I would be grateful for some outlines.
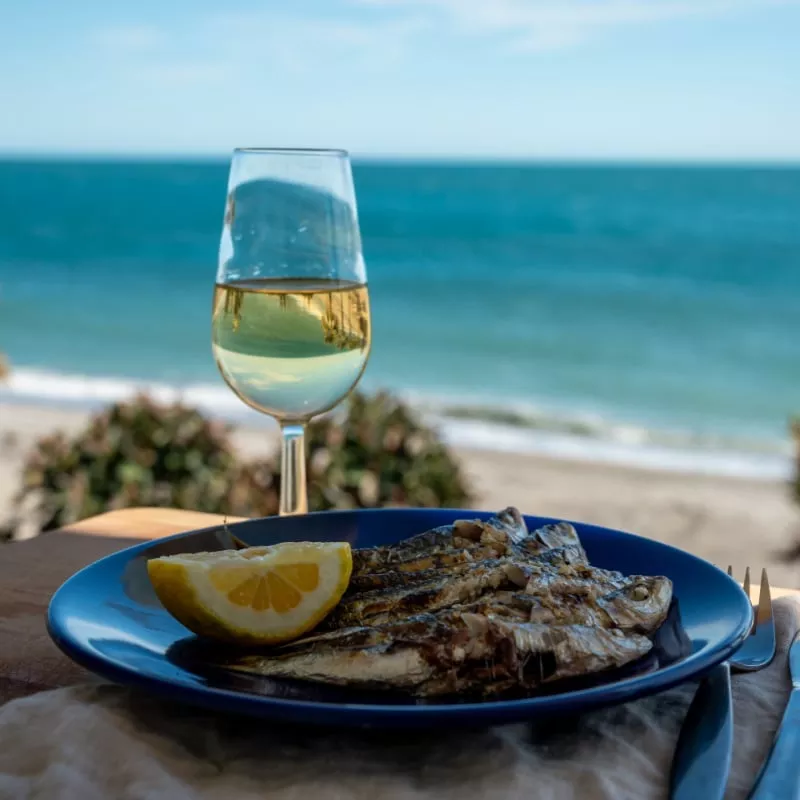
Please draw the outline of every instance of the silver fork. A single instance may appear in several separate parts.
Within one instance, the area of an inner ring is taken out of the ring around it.
[[[776,650],[776,641],[770,589],[766,569],[762,569],[758,606],[754,610],[754,623],[749,635],[740,648],[729,661],[732,668],[737,671],[744,672],[755,671],[767,666],[773,660]],[[747,566],[743,583],[744,591],[750,599],[750,570]],[[733,569],[729,566],[727,571],[729,576],[733,577]]]
[[[675,800],[692,800],[702,797],[708,800],[721,799],[725,792],[733,748],[733,711],[730,671],[750,672],[766,667],[774,658],[776,647],[770,589],[766,571],[763,569],[758,606],[754,611],[753,625],[740,649],[729,660],[718,665],[702,679],[688,712],[680,733],[670,777],[670,799]],[[748,566],[743,584],[744,591],[750,598],[750,571]],[[733,578],[733,569],[728,567],[728,575]]]

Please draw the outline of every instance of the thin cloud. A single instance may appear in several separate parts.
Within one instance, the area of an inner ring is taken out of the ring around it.
[[[470,35],[504,34],[515,50],[544,50],[572,46],[597,33],[618,28],[703,17],[724,15],[749,10],[760,10],[770,6],[797,5],[799,0],[647,0],[539,0],[351,0],[355,5],[425,15],[440,26],[444,23],[457,32]]]
[[[293,72],[309,73],[322,69],[333,59],[359,59],[375,68],[392,63],[405,52],[410,38],[428,25],[426,21],[417,15],[410,15],[400,20],[382,19],[361,15],[356,19],[343,14],[312,18],[286,13],[256,12],[219,12],[203,20],[202,27],[215,33],[219,47],[235,50],[238,54],[257,63],[274,62]]]

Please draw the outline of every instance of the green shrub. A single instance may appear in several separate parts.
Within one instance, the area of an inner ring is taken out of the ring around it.
[[[408,406],[385,392],[370,397],[357,392],[350,395],[341,412],[312,422],[307,433],[309,507],[318,510],[341,508],[400,506],[439,507],[463,507],[469,505],[473,498],[458,464],[433,429],[423,424]]]
[[[241,508],[247,506],[240,490],[232,491],[240,472],[225,426],[205,419],[199,412],[181,405],[160,405],[141,395],[131,402],[116,404],[92,418],[85,430],[71,441],[60,433],[40,440],[28,458],[23,474],[23,488],[17,499],[19,508],[31,494],[36,494],[41,531],[59,527],[107,510],[136,506],[165,506],[211,512],[234,513],[230,503],[234,497]]]
[[[172,507],[242,516],[265,516],[278,513],[279,453],[261,462],[238,463],[226,426],[206,419],[197,411],[179,404],[159,405],[142,395],[130,402],[116,404],[92,418],[85,430],[71,440],[60,433],[40,440],[24,465],[23,488],[17,498],[17,508],[29,507],[34,499],[40,530],[50,530],[108,510],[136,506]],[[405,405],[385,393],[370,398],[354,393],[338,414],[313,421],[308,430],[309,505],[312,510],[388,506],[464,507],[472,500],[459,467],[433,430],[422,424]]]

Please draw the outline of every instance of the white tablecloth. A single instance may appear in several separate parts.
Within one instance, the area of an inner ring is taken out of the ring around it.
[[[644,799],[666,797],[667,778],[677,732],[696,684],[686,685],[651,698],[572,719],[503,727],[479,732],[322,733],[260,720],[216,716],[181,705],[166,703],[142,693],[99,683],[47,692],[11,702],[0,708],[0,800],[310,800],[478,800],[547,800]],[[775,601],[780,653],[774,664],[760,673],[734,677],[736,729],[734,758],[728,798],[744,797],[770,744],[789,691],[786,649],[800,622],[800,604],[791,598]]]

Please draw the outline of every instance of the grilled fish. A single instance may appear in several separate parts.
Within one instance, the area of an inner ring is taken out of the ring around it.
[[[566,523],[555,523],[530,533],[518,509],[510,507],[488,520],[461,520],[412,537],[397,544],[353,551],[353,577],[389,571],[414,572],[431,568],[441,569],[468,562],[506,556],[522,558],[539,556],[549,550],[568,546],[573,548],[573,556],[588,564],[574,527]]]
[[[595,595],[584,591],[583,584],[573,587],[575,591],[568,591],[568,583],[560,584],[560,593],[499,591],[485,594],[476,601],[463,607],[465,611],[509,617],[520,621],[553,625],[584,625],[651,635],[664,621],[668,613],[672,597],[672,583],[663,577],[634,576],[622,579],[614,589],[604,594]]]
[[[591,566],[574,527],[563,521],[530,531],[517,509],[509,507],[488,520],[460,520],[392,545],[354,551],[351,583],[341,602],[311,635],[263,653],[231,657],[222,664],[229,669],[271,677],[397,690],[425,698],[457,692],[478,692],[487,697],[509,689],[531,690],[547,682],[622,666],[646,654],[653,647],[649,638],[667,617],[672,598],[672,583],[664,577],[631,576]]]
[[[448,570],[428,570],[418,573],[381,573],[371,575],[377,581],[384,575],[387,586],[348,594],[322,625],[326,629],[397,621],[409,615],[478,601],[480,607],[504,605],[497,598],[496,592],[506,595],[521,588],[531,598],[528,602],[519,596],[515,601],[516,608],[527,605],[530,614],[527,621],[557,624],[589,624],[650,633],[664,621],[671,602],[671,583],[667,579],[644,576],[625,577],[620,573],[583,566],[562,561],[555,571],[550,559],[536,559],[521,562],[513,559],[496,559],[473,564],[459,565]]]
[[[416,688],[415,693],[421,697],[466,692],[479,692],[486,697],[513,688],[534,689],[553,681],[599,672],[623,666],[647,654],[652,648],[652,642],[644,636],[624,633],[616,629],[606,629],[582,625],[551,626],[546,624],[513,622],[490,615],[482,618],[489,628],[495,648],[492,661],[468,660],[457,668],[437,675]],[[482,623],[473,622],[473,629]]]
[[[401,584],[355,594],[344,598],[325,621],[324,628],[332,628],[385,623],[427,610],[432,611],[468,602],[493,589],[515,586],[524,587],[528,577],[511,563],[497,559],[471,564],[454,571],[431,570],[426,580],[405,585]]]
[[[460,550],[441,551],[433,555],[418,555],[411,561],[401,562],[393,568],[377,572],[361,572],[352,576],[347,594],[352,595],[361,592],[415,584],[429,581],[444,574],[454,576],[469,570],[477,563],[509,556],[509,560],[550,571],[561,566],[587,566],[586,556],[580,544],[569,543],[551,548],[538,549],[534,546],[523,548],[503,548],[502,555],[498,546],[481,545]],[[361,551],[355,550],[354,561]]]
[[[514,686],[529,689],[550,681],[621,666],[646,654],[653,645],[645,636],[583,625],[552,626],[547,624],[516,622],[490,614],[485,615],[450,609],[434,614],[424,614],[384,625],[346,629],[311,637],[273,650],[269,655],[249,655],[224,661],[226,669],[276,678],[307,680],[331,684],[389,688],[409,691],[418,696],[433,696],[484,688],[493,693]]]

